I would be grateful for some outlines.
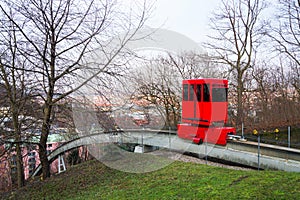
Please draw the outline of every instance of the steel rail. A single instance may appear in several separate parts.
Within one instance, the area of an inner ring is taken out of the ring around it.
[[[290,160],[300,161],[300,149],[291,148],[274,145],[264,143],[260,143],[260,154],[262,155]],[[244,151],[248,152],[257,153],[258,151],[258,144],[257,142],[249,141],[229,140],[226,147],[229,148],[236,150]]]

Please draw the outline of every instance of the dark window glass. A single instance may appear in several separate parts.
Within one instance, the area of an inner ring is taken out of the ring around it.
[[[11,164],[12,166],[16,166],[17,164],[17,156],[15,155],[14,154],[11,158]]]
[[[12,173],[16,173],[17,172],[17,168],[16,167],[12,167],[11,170]]]
[[[212,91],[212,101],[215,102],[227,102],[227,88],[213,88]]]
[[[194,85],[190,85],[189,97],[189,101],[193,101],[194,99]]]
[[[36,155],[35,152],[30,152],[29,151],[28,156],[35,156]]]
[[[188,86],[189,85],[185,84],[183,86],[183,100],[186,101],[188,100]]]
[[[204,88],[203,101],[205,102],[209,102],[210,100],[210,93],[209,84],[204,84],[203,87],[204,87],[203,90]]]
[[[197,101],[201,101],[201,85],[197,85]]]

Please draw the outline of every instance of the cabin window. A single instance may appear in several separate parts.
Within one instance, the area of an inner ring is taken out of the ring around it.
[[[184,84],[183,87],[183,100],[186,101],[188,100],[188,84]]]
[[[193,101],[194,99],[194,85],[190,85],[189,97],[189,101]]]
[[[227,97],[228,89],[226,88],[222,88],[218,87],[220,88],[213,88],[212,91],[212,101],[215,102],[227,102]]]
[[[204,90],[203,99],[204,102],[209,102],[210,100],[210,93],[209,84],[204,84],[203,87]]]
[[[197,94],[197,101],[199,101],[200,103],[201,99],[201,85],[197,85],[196,96]]]

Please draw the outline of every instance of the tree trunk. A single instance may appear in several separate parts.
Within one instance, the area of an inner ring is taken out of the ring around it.
[[[24,186],[25,184],[24,169],[23,164],[23,160],[21,147],[20,143],[17,143],[16,145],[17,161],[16,159],[17,165],[17,182],[18,188],[20,188]]]
[[[50,118],[51,120],[51,113],[52,107],[50,104],[46,104],[44,110],[44,119],[43,121],[41,135],[39,145],[39,155],[41,163],[43,176],[42,174],[43,179],[50,177],[50,162],[48,161],[47,154],[47,141],[50,129],[51,123]]]
[[[15,101],[11,100],[12,103],[11,104],[13,123],[14,130],[15,136],[16,147],[16,151],[17,173],[17,184],[19,189],[25,185],[25,179],[23,161],[21,137],[21,132],[19,126],[20,126],[18,118],[19,115],[16,110],[18,109],[15,106]]]
[[[47,179],[46,178],[50,177],[50,164],[48,160],[47,155],[46,145],[42,146],[40,143],[39,153],[42,169],[42,175],[43,179]]]
[[[236,125],[241,125],[243,121],[243,91],[244,90],[243,81],[242,79],[243,75],[241,72],[238,72],[238,76],[237,83],[238,83],[237,88],[237,114]]]

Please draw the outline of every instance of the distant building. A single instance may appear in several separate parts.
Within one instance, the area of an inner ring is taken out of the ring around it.
[[[0,157],[0,191],[5,191],[3,190],[11,189],[16,182],[17,172],[17,160],[16,152],[12,149]],[[25,146],[22,148],[23,162],[25,179],[27,179],[31,176],[35,169],[40,163],[38,151],[38,145],[31,145],[29,146]],[[49,134],[48,139],[47,146],[47,150],[48,154],[55,150],[57,148],[64,142],[64,138],[59,134]],[[51,163],[51,173],[58,173],[58,161],[57,159]],[[0,154],[5,151],[5,146],[1,144],[0,149]],[[38,138],[35,139],[38,140]]]

